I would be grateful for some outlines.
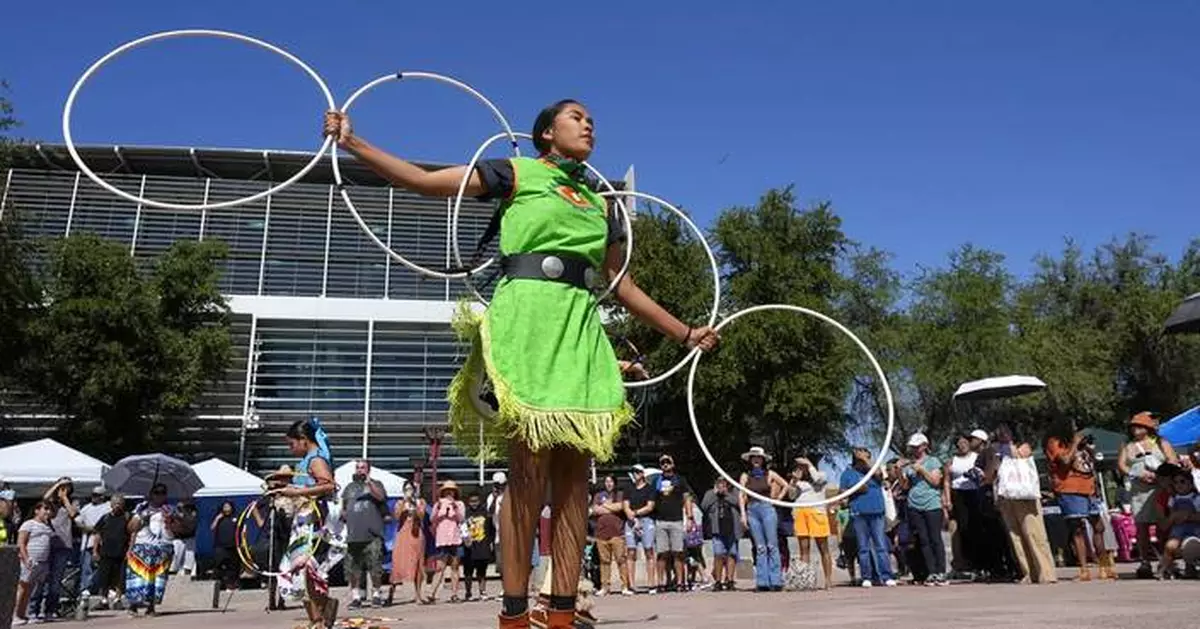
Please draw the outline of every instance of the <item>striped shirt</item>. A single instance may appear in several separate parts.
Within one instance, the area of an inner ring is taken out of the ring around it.
[[[51,544],[51,539],[54,535],[54,530],[48,525],[36,520],[27,520],[20,525],[19,532],[28,533],[27,551],[29,560],[35,564],[42,563],[49,560]]]

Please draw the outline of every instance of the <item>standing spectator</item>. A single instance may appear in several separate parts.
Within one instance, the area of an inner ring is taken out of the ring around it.
[[[850,513],[858,546],[858,558],[862,579],[861,585],[865,588],[871,587],[875,582],[891,587],[897,586],[891,571],[889,544],[885,532],[885,502],[883,492],[883,473],[880,469],[850,498]],[[851,488],[870,472],[871,465],[871,454],[866,448],[856,447],[852,452],[852,466],[842,473],[839,484],[842,488]]]
[[[1015,546],[1009,543],[1009,533],[998,507],[995,489],[996,476],[987,474],[997,456],[998,447],[990,444],[989,434],[976,428],[970,435],[971,450],[977,453],[976,466],[981,472],[978,482],[980,489],[980,525],[976,540],[977,544],[976,555],[990,582],[1011,582],[1020,580],[1026,574],[1021,572],[1015,555]],[[1008,450],[1011,451],[1011,432],[1005,425],[996,428],[997,437],[1003,428],[1009,443]]]
[[[195,573],[195,538],[198,526],[199,512],[193,501],[188,498],[183,498],[176,506],[169,523],[173,537],[174,551],[170,571],[172,575],[181,572],[191,575]]]
[[[1054,559],[1045,526],[1040,495],[1040,491],[1033,491],[1038,488],[1036,467],[1032,465],[1032,447],[1027,443],[1017,441],[1008,425],[999,425],[994,432],[996,443],[990,450],[985,475],[985,486],[995,487],[996,504],[1008,533],[1013,553],[1023,575],[1022,582],[1057,583],[1057,578]],[[1027,466],[1028,497],[1020,498],[1004,495],[1012,490],[1006,486],[1007,481],[1000,477],[1000,470],[1007,459],[1012,459],[1008,466],[1018,463]]]
[[[0,491],[0,546],[9,545],[15,545],[17,542],[17,525],[14,510],[15,492],[10,489],[4,489]]]
[[[603,481],[603,488],[595,494],[592,507],[593,530],[598,552],[600,568],[600,584],[599,595],[607,594],[612,582],[611,568],[613,563],[617,564],[618,572],[622,585],[622,593],[628,595],[632,594],[631,583],[624,535],[625,523],[624,497],[616,488],[616,479],[608,474]]]
[[[433,588],[428,598],[429,602],[436,601],[438,591],[444,580],[446,569],[450,570],[451,586],[452,592],[450,602],[455,603],[460,601],[459,592],[459,576],[460,553],[462,545],[461,525],[465,518],[465,507],[461,500],[458,486],[453,480],[447,480],[442,483],[439,489],[439,498],[433,509],[431,520],[436,550],[435,554],[434,579]]]
[[[427,505],[413,485],[409,484],[405,488],[405,496],[396,502],[393,515],[397,523],[397,530],[393,541],[392,556],[392,567],[388,599],[389,603],[393,600],[396,586],[406,581],[412,582],[414,590],[414,602],[424,602],[423,589],[425,582],[423,571],[425,548],[425,517]]]
[[[33,591],[30,604],[36,615],[49,620],[56,616],[60,602],[62,581],[69,563],[76,554],[72,524],[79,511],[72,500],[74,488],[72,480],[68,477],[63,477],[48,489],[42,500],[50,507],[52,515],[49,523],[54,532],[54,536],[51,540],[49,562],[49,573],[38,588]]]
[[[1170,443],[1157,437],[1158,423],[1148,411],[1132,416],[1127,425],[1130,439],[1122,448],[1118,457],[1118,469],[1125,477],[1134,519],[1137,527],[1137,546],[1140,562],[1137,572],[1138,578],[1150,578],[1154,576],[1150,561],[1151,547],[1150,542],[1151,526],[1159,523],[1161,516],[1155,498],[1158,482],[1155,472],[1163,463],[1178,464],[1178,458]]]
[[[167,488],[160,484],[152,488],[148,502],[141,503],[136,507],[128,526],[134,537],[128,556],[125,592],[130,614],[135,616],[140,608],[145,607],[147,616],[157,615],[157,605],[162,601],[169,578],[169,573],[174,551],[174,536],[169,522],[177,515],[177,510],[167,504]]]
[[[75,518],[75,523],[81,534],[81,539],[79,559],[80,567],[80,594],[81,598],[87,598],[93,590],[99,592],[93,586],[93,575],[96,567],[93,560],[94,540],[92,533],[97,522],[112,509],[103,486],[95,486],[91,492],[91,502],[80,509],[78,514]]]
[[[942,484],[942,505],[949,505],[959,543],[957,553],[961,553],[963,570],[985,573],[985,567],[979,552],[982,548],[982,514],[980,485],[983,475],[977,464],[979,454],[971,448],[972,438],[968,435],[960,435],[955,438],[955,451],[950,461],[946,463],[943,472],[945,480]]]
[[[901,462],[903,481],[908,489],[907,518],[913,533],[917,536],[923,559],[930,574],[924,582],[930,585],[945,585],[946,556],[942,534],[944,519],[944,506],[942,502],[942,486],[943,478],[941,461],[928,453],[929,441],[923,433],[916,433],[910,437],[907,445],[911,459]]]
[[[350,586],[352,599],[348,606],[349,610],[362,608],[365,588],[370,590],[372,604],[377,607],[382,605],[382,557],[384,550],[384,522],[388,511],[386,490],[380,481],[370,478],[371,465],[368,459],[360,459],[355,462],[355,470],[351,481],[342,491],[342,516],[345,522],[347,550],[345,573]]]
[[[687,570],[687,586],[689,590],[702,589],[709,585],[707,569],[703,553],[704,539],[704,533],[701,523],[703,519],[703,515],[700,505],[691,494],[688,499],[692,506],[692,515],[688,521],[685,532],[685,547]]]
[[[856,573],[857,560],[860,546],[858,542],[854,524],[849,505],[849,501],[842,501],[837,508],[835,514],[839,540],[839,556],[838,565],[846,570],[851,584],[857,583]]]
[[[805,564],[811,564],[811,548],[815,541],[820,557],[824,579],[823,588],[828,589],[832,587],[833,573],[833,562],[829,547],[830,528],[827,507],[802,507],[795,509],[793,514],[794,532],[798,540],[799,560]],[[794,500],[804,503],[818,502],[824,498],[827,481],[826,476],[808,458],[800,457],[795,459],[795,464],[791,476]]]
[[[502,574],[503,569],[502,562],[502,554],[500,550],[501,539],[500,530],[500,509],[507,483],[507,474],[503,471],[498,471],[493,474],[491,492],[487,495],[486,507],[492,523],[492,531],[494,535],[494,555],[497,574]]]
[[[743,493],[740,497],[742,525],[749,529],[755,548],[755,569],[757,591],[780,591],[782,587],[782,571],[778,538],[778,518],[775,506]],[[787,491],[787,482],[775,472],[768,469],[767,465],[771,458],[761,447],[754,446],[740,456],[750,469],[741,475],[740,484],[761,495],[777,499]]]
[[[18,550],[20,561],[20,570],[15,615],[22,624],[29,621],[30,616],[36,616],[37,611],[30,603],[31,592],[37,590],[49,574],[52,540],[55,534],[50,524],[51,508],[45,501],[39,501],[34,508],[34,518],[21,523],[18,533]]]
[[[214,556],[216,568],[216,577],[214,585],[214,591],[219,593],[223,589],[236,589],[240,567],[240,560],[237,555],[236,546],[236,518],[234,504],[227,500],[222,503],[210,526],[214,541]]]
[[[654,509],[655,549],[657,554],[660,586],[669,591],[678,591],[682,586],[685,573],[685,554],[684,537],[686,520],[690,520],[692,511],[690,497],[691,489],[685,478],[677,473],[671,455],[663,454],[659,461],[662,472],[654,481]],[[672,564],[674,577],[670,583],[666,582],[668,561]]]
[[[646,480],[644,467],[638,464],[633,466],[632,471],[634,487],[624,499],[625,521],[625,540],[631,588],[635,583],[638,548],[642,548],[647,581],[647,585],[651,594],[656,593],[657,575],[657,563],[655,551],[655,531],[653,515],[656,506],[654,488]]]
[[[1044,449],[1048,463],[1053,489],[1072,538],[1079,565],[1079,581],[1088,581],[1092,579],[1088,557],[1087,526],[1090,522],[1093,533],[1092,539],[1099,569],[1099,578],[1115,580],[1117,576],[1111,558],[1106,549],[1103,536],[1104,524],[1101,516],[1096,483],[1094,441],[1076,428],[1073,421],[1067,419],[1057,423],[1050,431],[1044,442]]]
[[[130,514],[125,510],[125,497],[119,493],[113,495],[110,500],[110,511],[97,521],[90,536],[92,540],[92,557],[96,565],[94,584],[94,592],[102,598],[101,606],[110,606],[117,605],[124,590],[123,570],[130,540],[129,530]],[[233,524],[232,518],[228,518],[230,532],[232,532]]]
[[[703,521],[707,527],[712,540],[714,590],[720,591],[724,590],[731,591],[735,589],[736,565],[738,558],[738,544],[744,533],[740,513],[740,500],[737,492],[731,489],[728,480],[719,476],[713,488],[706,492],[701,501],[701,510],[704,514]]]
[[[478,585],[479,599],[488,600],[486,589],[487,569],[494,557],[494,530],[491,517],[483,503],[480,494],[476,491],[468,496],[465,520],[464,553],[464,576],[466,580],[466,600],[473,600],[473,582]]]

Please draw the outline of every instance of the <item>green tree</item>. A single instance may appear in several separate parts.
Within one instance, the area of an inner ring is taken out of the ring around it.
[[[226,256],[223,242],[178,242],[162,256],[150,277],[140,276],[125,246],[88,234],[78,234],[54,244],[44,297],[35,316],[25,329],[27,348],[17,366],[18,383],[62,416],[59,428],[65,439],[109,458],[154,447],[174,419],[186,413],[208,383],[221,377],[230,358],[229,310],[217,287],[220,261]]]

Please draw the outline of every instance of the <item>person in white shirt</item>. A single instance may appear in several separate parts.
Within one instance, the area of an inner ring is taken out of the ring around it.
[[[494,533],[494,546],[495,564],[498,575],[502,570],[502,564],[500,548],[501,539],[500,520],[500,508],[503,501],[508,477],[504,471],[496,471],[492,477],[492,490],[486,499],[486,508],[492,519]]]
[[[111,507],[106,491],[103,486],[95,486],[91,492],[91,502],[83,506],[75,518],[75,523],[81,533],[82,538],[80,546],[81,596],[87,598],[94,589],[93,582],[96,566],[93,558],[93,551],[95,540],[92,534],[95,526],[101,518],[111,512]]]

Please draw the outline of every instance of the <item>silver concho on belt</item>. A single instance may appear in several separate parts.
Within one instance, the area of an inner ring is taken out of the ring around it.
[[[552,279],[557,279],[561,277],[565,270],[565,266],[562,260],[556,256],[546,256],[541,263],[541,270],[546,277]]]
[[[585,286],[592,291],[596,291],[603,290],[606,286],[602,281],[601,274],[595,269],[590,267],[585,270],[584,277]]]

